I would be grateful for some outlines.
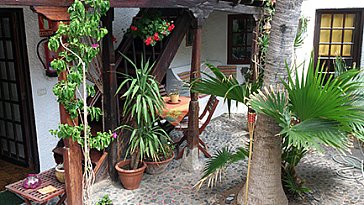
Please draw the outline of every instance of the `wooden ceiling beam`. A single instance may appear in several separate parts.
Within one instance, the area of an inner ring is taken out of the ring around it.
[[[3,5],[9,5],[26,6],[48,6],[63,7],[68,6],[72,4],[73,0],[1,0],[0,2],[0,6]]]
[[[237,6],[232,6],[230,2],[219,0],[157,0],[110,0],[111,7],[118,8],[189,8],[210,9],[220,11],[236,13],[255,14],[262,14],[262,8],[253,6],[249,6],[241,4],[235,5]],[[30,6],[69,6],[74,0],[1,0],[0,5],[7,5]]]

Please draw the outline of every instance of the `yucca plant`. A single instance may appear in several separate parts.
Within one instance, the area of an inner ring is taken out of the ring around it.
[[[275,119],[281,128],[281,132],[276,135],[282,137],[283,143],[282,158],[283,176],[283,181],[288,188],[297,193],[307,191],[305,188],[293,186],[291,181],[296,178],[295,167],[309,149],[322,150],[321,145],[327,145],[342,150],[346,149],[348,140],[347,136],[349,133],[362,140],[363,140],[364,126],[363,86],[364,78],[362,73],[356,69],[346,71],[337,76],[326,76],[323,67],[315,67],[312,56],[309,64],[307,74],[303,70],[301,79],[297,73],[293,74],[287,67],[288,74],[288,82],[282,81],[284,87],[278,88],[265,88],[251,95],[248,100],[244,101],[232,94],[222,94],[222,90],[229,91],[224,85],[219,88],[210,89],[210,84],[215,83],[216,79],[203,80],[195,83],[193,89],[203,92],[207,88],[209,94],[213,94],[232,99],[238,99],[242,102],[247,102],[256,112],[265,114]],[[199,187],[204,182],[216,177],[229,163],[238,161],[229,159],[232,153],[226,154],[227,149],[219,152],[211,159],[207,162],[204,174],[198,185]],[[240,155],[242,160],[246,155]],[[241,88],[246,85],[240,85]],[[294,68],[296,72],[298,68]],[[226,157],[219,157],[223,155]]]
[[[131,134],[127,151],[127,155],[131,155],[131,169],[137,169],[140,161],[146,157],[158,161],[158,153],[165,153],[164,147],[161,141],[166,140],[170,141],[168,134],[163,129],[154,125],[159,116],[156,114],[160,112],[164,106],[164,102],[159,92],[159,88],[158,83],[152,75],[149,75],[154,64],[150,64],[149,61],[144,62],[142,57],[140,68],[137,67],[135,63],[125,56],[124,56],[133,66],[135,69],[135,76],[123,74],[124,78],[117,91],[118,94],[122,88],[126,87],[127,91],[120,97],[123,101],[123,109],[122,114],[126,119],[127,124],[121,126],[117,128],[129,130]]]

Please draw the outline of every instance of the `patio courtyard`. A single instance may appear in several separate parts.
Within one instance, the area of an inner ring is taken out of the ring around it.
[[[247,160],[228,167],[221,181],[215,188],[211,189],[204,186],[199,190],[193,189],[194,184],[200,179],[200,172],[193,173],[180,169],[181,160],[174,160],[169,166],[165,173],[158,175],[152,175],[144,174],[140,188],[132,191],[123,189],[120,183],[114,183],[108,179],[95,184],[94,189],[94,198],[98,199],[107,193],[115,205],[123,205],[162,204],[185,205],[214,204],[218,205],[223,204],[236,204],[236,194],[240,189],[245,178],[246,174]],[[340,177],[336,172],[344,167],[342,165],[334,161],[332,157],[338,153],[334,149],[325,149],[325,153],[311,152],[302,160],[297,169],[298,175],[305,181],[305,185],[312,191],[300,197],[295,197],[289,196],[289,204],[296,205],[308,204],[325,205],[364,204],[364,199],[363,178],[351,179]],[[232,114],[229,119],[228,114],[224,114],[212,120],[200,137],[208,144],[210,153],[213,154],[218,150],[224,147],[228,147],[235,149],[247,143],[248,139],[246,124],[246,117],[242,114]],[[353,154],[363,159],[359,149],[353,149]],[[181,133],[171,132],[172,137],[177,137]],[[346,176],[351,177],[351,170],[345,172]],[[206,160],[201,153],[200,160]],[[358,169],[356,173],[361,172]]]

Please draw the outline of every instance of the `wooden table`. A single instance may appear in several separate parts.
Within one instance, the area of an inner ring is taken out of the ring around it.
[[[46,171],[39,174],[38,175],[38,176],[41,180],[41,186],[38,187],[34,189],[26,189],[22,187],[23,180],[21,180],[12,184],[6,186],[5,188],[11,192],[15,193],[23,197],[24,202],[28,205],[32,205],[31,202],[35,202],[43,205],[47,204],[50,200],[56,197],[59,197],[59,200],[56,205],[60,205],[61,204],[65,201],[66,197],[65,188],[65,184],[58,182],[56,178],[55,177],[55,169],[51,169]],[[41,194],[41,193],[36,190],[38,190],[48,186],[50,185],[56,188],[57,190],[50,193],[45,194]]]
[[[160,116],[174,126],[176,126],[182,121],[184,117],[188,114],[189,108],[190,97],[184,96],[180,96],[179,99],[180,100],[179,103],[175,104],[170,103],[169,101],[169,97],[163,97],[164,103],[165,101],[165,106]]]

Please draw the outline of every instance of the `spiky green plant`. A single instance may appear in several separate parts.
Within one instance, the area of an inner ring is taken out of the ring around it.
[[[150,158],[157,162],[158,159],[158,154],[161,152],[166,155],[162,141],[165,139],[171,141],[168,135],[160,126],[154,126],[157,119],[157,113],[161,112],[161,111],[164,106],[164,102],[159,92],[159,88],[158,83],[152,75],[149,75],[154,64],[150,64],[148,60],[145,64],[142,57],[141,63],[139,68],[128,58],[124,56],[132,65],[135,69],[135,76],[124,74],[124,80],[120,85],[117,91],[118,94],[122,88],[126,87],[127,89],[125,93],[121,95],[123,102],[123,107],[122,115],[128,119],[126,124],[120,126],[116,129],[128,129],[131,133],[127,154],[131,154],[131,168],[135,169],[139,166],[139,161],[144,159],[144,157]]]

